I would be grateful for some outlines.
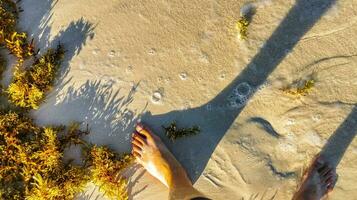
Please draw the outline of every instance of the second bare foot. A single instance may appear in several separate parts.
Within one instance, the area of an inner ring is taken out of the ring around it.
[[[300,188],[294,196],[292,200],[317,200],[324,199],[333,189],[337,181],[336,169],[320,157],[318,157],[313,163],[308,171],[305,176]]]

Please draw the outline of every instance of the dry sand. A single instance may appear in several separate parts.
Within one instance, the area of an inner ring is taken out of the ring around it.
[[[249,35],[246,41],[239,41],[235,25],[247,1],[233,0],[61,0],[53,4],[51,0],[22,0],[23,10],[20,26],[34,37],[42,50],[61,41],[68,50],[64,64],[61,78],[47,101],[33,114],[40,124],[51,124],[68,123],[74,120],[89,123],[93,133],[88,139],[94,143],[107,145],[121,152],[130,150],[129,137],[135,123],[141,118],[163,137],[163,132],[160,126],[176,120],[180,126],[199,125],[202,129],[202,134],[172,143],[166,139],[165,142],[188,171],[196,188],[214,199],[234,200],[256,196],[269,198],[276,193],[276,199],[290,199],[296,187],[302,170],[321,149],[333,164],[338,164],[339,181],[330,199],[357,199],[357,143],[353,139],[357,129],[357,0],[291,0],[253,1],[251,5],[257,9],[249,28]],[[131,198],[148,200],[167,199],[168,190],[139,167],[135,166],[136,172],[130,179]],[[280,90],[297,81],[312,78],[317,82],[309,95],[294,98]],[[234,107],[228,106],[228,99],[235,87],[245,82],[251,86],[251,92],[246,103]],[[101,195],[90,186],[87,192],[78,199],[102,199]],[[67,156],[75,157],[73,152]]]

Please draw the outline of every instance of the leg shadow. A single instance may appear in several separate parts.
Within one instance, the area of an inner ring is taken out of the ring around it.
[[[267,78],[285,57],[287,53],[292,50],[297,43],[313,26],[337,0],[297,0],[295,5],[293,6],[284,19],[267,41],[265,45],[242,72],[222,91],[214,98],[206,104],[199,107],[186,110],[177,110],[165,114],[155,115],[148,113],[144,114],[143,121],[149,124],[161,136],[177,158],[187,170],[192,181],[194,182],[199,178],[216,147],[233,122],[244,108],[244,104],[237,108],[230,107],[228,99],[239,84],[245,82],[254,88],[257,88],[265,82]],[[198,135],[185,140],[177,140],[174,145],[167,140],[163,135],[161,125],[168,124],[174,120],[177,121],[179,126],[186,126],[199,125],[202,132]],[[253,89],[247,99],[255,93]]]
[[[348,147],[353,140],[357,133],[357,106],[354,106],[352,110],[348,116],[344,121],[337,129],[329,139],[321,151],[320,154],[323,158],[327,160],[335,167],[339,164],[342,158]]]

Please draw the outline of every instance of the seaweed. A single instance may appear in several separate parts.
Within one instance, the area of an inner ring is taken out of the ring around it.
[[[50,90],[55,78],[61,62],[64,56],[64,48],[59,44],[56,50],[49,49],[44,55],[39,58],[35,60],[34,64],[28,69],[20,70],[22,69],[16,69],[14,78],[7,91],[10,100],[13,104],[22,108],[33,109],[37,109],[45,97],[46,92],[50,91]]]
[[[29,43],[26,33],[18,31],[16,27],[18,14],[21,10],[15,1],[9,0],[0,0],[0,46],[8,50],[17,60],[15,67],[14,77],[8,88],[1,87],[0,99],[7,102],[1,102],[0,111],[0,200],[20,200],[24,199],[35,200],[60,200],[74,199],[76,194],[84,190],[90,180],[101,187],[111,199],[127,200],[128,196],[126,189],[126,179],[121,177],[120,173],[133,161],[132,157],[126,154],[120,155],[105,147],[100,147],[90,144],[84,140],[84,136],[90,133],[89,129],[81,130],[81,124],[75,122],[65,126],[40,126],[35,124],[29,113],[30,109],[37,109],[45,99],[47,93],[51,90],[65,52],[61,44],[55,49],[50,49],[41,56],[37,57],[33,40]],[[83,162],[75,165],[70,161],[65,161],[64,156],[65,150],[73,145],[78,145],[82,148]],[[0,54],[0,76],[6,70],[6,59]],[[23,67],[23,62],[31,57],[35,58],[29,67]]]
[[[40,127],[34,124],[32,120],[26,115],[13,112],[0,114],[0,160],[2,164],[0,167],[0,184],[2,199],[22,199],[25,197],[29,199],[59,199],[67,199],[73,196],[83,188],[88,179],[83,175],[88,172],[80,166],[74,166],[64,163],[63,158],[63,151],[60,147],[58,127]]]
[[[239,33],[238,35],[239,39],[244,40],[246,40],[248,37],[248,27],[252,21],[253,17],[256,12],[256,6],[254,5],[255,4],[250,2],[242,6],[240,13],[240,17],[237,22],[236,25],[236,29],[237,29]]]
[[[113,199],[127,200],[126,180],[117,175],[133,161],[132,157],[126,154],[120,156],[107,148],[94,146],[93,147],[79,137],[85,134],[89,134],[85,131],[80,131],[78,124],[74,124],[66,128],[64,126],[52,127],[40,127],[34,124],[32,120],[28,117],[14,112],[0,114],[0,161],[2,164],[0,167],[0,194],[2,199],[74,199],[75,195],[83,190],[88,182],[91,181],[100,186],[107,196]],[[63,158],[64,150],[71,144],[79,144],[83,145],[83,149],[89,148],[91,150],[84,155],[89,161],[82,165],[74,165],[64,162]]]
[[[245,40],[247,39],[248,35],[248,27],[250,23],[250,22],[246,17],[242,16],[243,17],[240,17],[236,24],[236,27],[239,32],[239,35],[238,35],[240,39]]]
[[[132,155],[126,154],[120,156],[112,151],[106,147],[99,147],[95,146],[90,149],[91,161],[91,167],[92,165],[91,174],[91,179],[95,184],[100,186],[100,188],[110,199],[121,200],[127,200],[128,198],[126,187],[127,187],[127,181],[120,176],[121,172],[132,163],[133,159]]]
[[[166,126],[162,126],[162,127],[164,130],[167,137],[172,141],[174,141],[179,138],[196,135],[200,133],[200,128],[197,126],[196,125],[188,128],[178,128],[176,122],[172,122],[169,126],[165,127]]]
[[[305,96],[310,93],[310,92],[313,88],[315,84],[315,81],[312,79],[308,80],[305,80],[303,84],[302,85],[295,88],[284,88],[283,91],[289,94],[296,96]]]
[[[34,51],[33,40],[29,44],[27,41],[27,34],[24,32],[19,32],[16,27],[17,23],[18,15],[21,10],[17,5],[17,3],[11,0],[1,0],[0,3],[0,45],[6,47],[10,52],[12,54],[18,59],[18,66],[22,64],[24,60],[30,56],[34,55]]]

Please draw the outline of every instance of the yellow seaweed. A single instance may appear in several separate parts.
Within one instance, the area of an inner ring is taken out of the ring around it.
[[[8,88],[4,88],[0,94],[2,99],[8,100],[9,106],[0,106],[0,200],[20,200],[24,199],[35,200],[61,200],[74,199],[75,195],[83,190],[88,182],[92,181],[101,186],[111,198],[120,199],[127,199],[126,180],[116,175],[131,163],[132,159],[129,155],[120,156],[105,147],[90,146],[81,136],[88,134],[88,130],[82,132],[78,123],[73,123],[68,126],[44,127],[36,125],[29,116],[29,109],[37,109],[44,100],[47,94],[51,89],[65,51],[61,45],[56,49],[51,49],[41,56],[35,58],[33,64],[28,68],[23,67],[24,61],[34,55],[34,48],[33,41],[28,42],[27,34],[16,29],[18,12],[17,4],[11,0],[0,0],[0,46],[7,49],[17,60],[14,77]],[[89,161],[80,165],[74,165],[70,162],[65,162],[63,158],[65,149],[72,145],[81,145],[85,158]],[[0,54],[0,76],[5,71],[6,65],[4,57]]]
[[[237,21],[236,26],[237,29],[239,33],[238,35],[240,39],[245,40],[247,39],[248,35],[248,27],[250,23],[248,19],[247,18],[243,16],[244,17],[239,17],[241,18]]]
[[[289,88],[283,89],[283,91],[289,94],[296,96],[305,96],[310,93],[313,88],[315,84],[315,81],[313,80],[306,80],[302,86],[294,88]]]

